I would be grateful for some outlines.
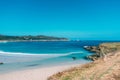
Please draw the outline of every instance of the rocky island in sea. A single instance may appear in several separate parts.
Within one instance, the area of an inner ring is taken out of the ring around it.
[[[0,35],[0,41],[68,41],[68,39],[67,38],[63,38],[50,36],[39,35],[35,36],[30,35],[22,36],[12,36],[4,35]]]

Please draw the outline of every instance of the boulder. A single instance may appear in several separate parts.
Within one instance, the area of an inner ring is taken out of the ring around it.
[[[1,62],[0,61],[0,65],[5,63]]]

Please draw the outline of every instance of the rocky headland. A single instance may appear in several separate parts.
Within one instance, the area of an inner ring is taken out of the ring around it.
[[[103,43],[97,46],[85,46],[84,48],[90,51],[94,52],[94,54],[87,57],[88,58],[92,60],[93,60],[93,62],[77,67],[72,68],[65,71],[60,72],[48,78],[48,80],[120,80],[120,43]]]
[[[115,54],[115,52],[120,51],[120,43],[103,43],[97,46],[84,46],[85,49],[91,52],[94,52],[94,54],[89,56],[87,56],[87,58],[93,60],[93,61],[99,59],[99,58],[103,58],[107,56],[105,55],[108,55],[110,53]]]

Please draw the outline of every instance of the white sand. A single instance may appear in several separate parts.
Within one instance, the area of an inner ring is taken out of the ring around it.
[[[9,73],[4,74],[0,74],[0,80],[47,80],[48,77],[54,74],[62,71],[76,66],[79,66],[81,64],[75,64],[73,65],[67,65],[61,66],[57,66],[46,68],[40,68],[27,70],[17,71]]]

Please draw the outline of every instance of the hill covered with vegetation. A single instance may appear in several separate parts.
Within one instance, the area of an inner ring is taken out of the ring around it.
[[[48,41],[67,41],[68,39],[67,38],[63,38],[50,36],[39,35],[35,36],[30,35],[24,36],[12,36],[4,35],[0,35],[0,41],[5,41],[3,40],[8,41],[22,41],[20,40],[24,41],[28,40],[26,41],[36,41],[34,40],[39,41],[45,41],[43,40]]]

